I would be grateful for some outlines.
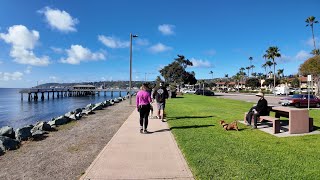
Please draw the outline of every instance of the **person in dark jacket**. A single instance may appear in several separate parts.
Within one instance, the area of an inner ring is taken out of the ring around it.
[[[164,120],[163,114],[164,116],[165,102],[168,97],[168,93],[167,89],[163,86],[163,83],[159,83],[160,87],[159,88],[154,90],[153,95],[153,99],[155,99],[157,103],[157,108],[158,114],[157,112],[158,118],[162,120],[162,122],[166,122]]]
[[[269,115],[268,103],[266,99],[264,98],[264,94],[260,92],[255,96],[261,97],[260,98],[256,106],[253,106],[249,111],[246,117],[248,127],[249,126],[251,125],[252,117],[254,121],[254,123],[253,128],[256,129],[257,127],[257,118],[260,116]]]

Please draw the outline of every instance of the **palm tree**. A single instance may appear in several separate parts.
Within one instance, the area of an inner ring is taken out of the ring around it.
[[[281,80],[281,76],[282,78],[283,76],[284,69],[278,69],[277,72],[278,75]]]
[[[269,68],[270,72],[269,73],[271,72],[272,74],[271,67],[273,65],[272,61],[267,61],[266,64]]]
[[[249,75],[249,70],[252,68],[249,66],[245,68],[248,70],[248,77]]]
[[[320,49],[315,49],[313,50],[312,50],[311,54],[315,56],[316,55],[320,55]]]
[[[249,57],[250,65],[251,68],[253,57]],[[248,74],[249,74],[249,73],[248,72]]]
[[[314,16],[311,16],[309,17],[304,21],[308,24],[305,26],[310,26],[312,31],[313,40],[314,46],[314,50],[316,50],[316,47],[314,35],[314,31],[313,27],[315,23],[318,23],[318,21],[316,21]]]
[[[271,48],[270,46],[266,52],[267,52],[267,57],[268,59],[272,59],[273,67],[274,65],[274,71],[272,72],[275,72],[275,65],[276,67],[275,58],[277,58],[281,57],[280,50],[279,48],[275,46],[271,46]],[[275,73],[274,74],[274,88],[275,86],[275,81],[276,83],[275,78]]]
[[[243,67],[242,66],[239,70],[241,71],[239,72],[242,72],[246,69]]]
[[[213,79],[213,71],[211,71],[208,73],[212,75],[212,81]]]
[[[253,66],[252,64],[250,67],[252,70],[252,75],[253,73],[253,68],[255,68],[254,64]]]
[[[267,60],[267,54],[265,54],[262,56],[265,60],[266,63]]]
[[[262,66],[263,69],[264,67],[265,71],[265,78],[267,78],[267,70],[266,69],[268,65],[266,64],[268,63],[264,63]],[[270,62],[271,62],[271,61],[270,60]]]

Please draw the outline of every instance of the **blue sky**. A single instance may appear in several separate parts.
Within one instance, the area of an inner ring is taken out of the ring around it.
[[[196,79],[208,79],[212,77],[208,72],[213,71],[213,78],[235,75],[241,67],[246,67],[250,65],[249,56],[253,57],[252,64],[256,67],[253,71],[265,73],[261,66],[264,62],[262,56],[267,48],[271,46],[278,46],[282,55],[282,59],[277,59],[277,69],[284,69],[284,75],[297,73],[299,65],[307,59],[312,48],[312,36],[310,28],[305,26],[305,19],[309,16],[314,16],[320,21],[320,1],[316,0],[281,0],[256,1],[252,0],[227,0],[223,1],[205,0],[188,0],[180,1],[164,0],[160,1],[140,0],[77,1],[31,0],[27,1],[17,0],[0,0],[0,87],[29,87],[48,82],[71,82],[117,80],[129,80],[129,45],[130,33],[136,34],[140,37],[133,39],[133,80],[154,80],[159,73],[159,69],[173,61],[180,53],[193,62],[195,66],[186,69],[196,72]],[[315,34],[319,48],[320,24],[315,24]]]

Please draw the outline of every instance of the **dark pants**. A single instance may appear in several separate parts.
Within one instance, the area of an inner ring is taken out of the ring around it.
[[[253,109],[255,109],[255,107],[252,107],[249,111],[246,117],[247,122],[248,122],[250,125],[253,117],[254,121],[254,126],[257,126],[257,120],[260,115],[259,114],[259,113],[254,114]]]
[[[150,104],[146,105],[141,105],[140,112],[139,110],[140,116],[140,125],[142,128],[144,124],[144,129],[147,129],[148,123],[148,118],[150,110]]]

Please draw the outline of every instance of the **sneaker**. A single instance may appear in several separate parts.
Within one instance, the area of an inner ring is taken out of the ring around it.
[[[145,129],[143,132],[144,134],[148,134],[150,132]]]
[[[254,129],[257,129],[257,126],[255,125],[251,127]]]
[[[140,133],[143,133],[143,128],[141,127],[140,129]]]
[[[163,122],[167,122],[163,119],[161,121]]]
[[[248,123],[246,123],[246,126],[250,126],[250,124]]]

